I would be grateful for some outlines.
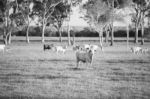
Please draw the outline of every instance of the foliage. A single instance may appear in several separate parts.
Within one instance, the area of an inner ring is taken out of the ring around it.
[[[133,14],[133,22],[138,25],[136,26],[138,27],[142,24],[143,20],[143,18],[148,17],[150,12],[150,0],[141,0],[143,1],[139,0],[133,0],[133,6],[132,6],[135,10],[135,12],[137,13]]]
[[[67,18],[69,10],[70,10],[70,5],[69,5],[66,3],[62,3],[64,2],[60,3],[55,7],[53,14],[52,12],[52,18],[54,27],[57,29],[59,29],[62,25],[65,18]]]
[[[89,23],[90,23],[93,28],[97,31],[99,32],[100,30],[98,29],[102,28],[103,28],[103,27],[106,23],[110,21],[111,10],[106,4],[106,3],[101,0],[91,0],[89,1],[85,4],[83,5],[83,9],[87,10],[86,11],[85,17],[88,22]]]

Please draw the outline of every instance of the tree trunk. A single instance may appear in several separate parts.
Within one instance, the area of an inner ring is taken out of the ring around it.
[[[112,12],[113,10],[111,21],[111,26],[112,30],[111,31],[111,42],[110,46],[113,46],[114,44],[114,25],[113,27],[114,19],[114,1],[116,0],[112,0]]]
[[[103,45],[102,42],[103,44],[103,39],[102,34],[103,36],[102,32],[102,28],[101,31],[99,33],[99,43],[102,51],[103,49]]]
[[[148,17],[148,27],[150,27],[150,17]]]
[[[62,42],[62,35],[61,28],[58,29],[59,35],[59,41]]]
[[[109,31],[106,31],[106,33],[105,42],[108,43],[109,37]]]
[[[127,50],[129,46],[129,26],[127,26],[126,28],[127,38],[126,42],[127,40]]]
[[[70,16],[69,14],[68,26],[67,32],[68,34],[68,45],[70,46],[71,45],[70,34]]]
[[[137,45],[138,41],[138,27],[136,25],[136,29],[135,38],[135,42]]]
[[[112,24],[111,36],[111,42],[110,46],[113,46],[114,44],[114,28]]]
[[[73,44],[74,46],[76,42],[75,41],[75,34],[73,34]]]
[[[45,41],[45,30],[46,26],[47,25],[43,24],[42,31],[42,43],[46,42]]]
[[[8,40],[8,44],[11,44],[11,36],[12,32],[10,32],[9,35]]]
[[[6,33],[7,35],[6,31],[7,31],[5,27],[4,29],[3,36],[3,41],[6,46],[7,44],[7,36]]]
[[[109,31],[105,31],[105,43],[107,43],[107,32]]]
[[[3,36],[4,44],[7,45],[8,43],[7,40],[8,42],[8,37],[5,35]]]
[[[30,43],[29,38],[29,25],[27,26],[26,35],[26,42],[29,43]]]
[[[141,45],[144,45],[144,24],[142,24],[141,35]]]
[[[71,44],[70,29],[71,27],[70,26],[70,22],[71,14],[72,13],[68,12],[69,13],[68,18],[67,26],[68,30],[67,28],[68,38],[68,46],[72,45]],[[70,9],[71,11],[73,6],[72,5],[72,0],[66,0],[68,1],[68,5],[70,5]]]

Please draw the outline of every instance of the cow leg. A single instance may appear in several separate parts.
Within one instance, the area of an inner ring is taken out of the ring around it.
[[[77,69],[79,65],[79,61],[77,61],[76,63],[76,67]]]

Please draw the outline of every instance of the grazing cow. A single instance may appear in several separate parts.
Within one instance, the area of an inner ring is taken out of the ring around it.
[[[150,50],[147,48],[142,48],[141,51],[141,52],[145,54]]]
[[[90,63],[92,65],[93,56],[94,54],[93,50],[89,50],[87,51],[77,51],[76,54],[76,63],[77,61],[76,65],[76,69],[78,67],[80,62],[86,63]]]
[[[140,47],[131,47],[130,50],[135,54],[137,54],[141,52],[142,48]]]
[[[57,53],[60,52],[64,54],[66,52],[67,46],[61,47],[63,46],[55,46],[55,50]]]
[[[54,44],[49,44],[51,45],[47,44],[44,44],[43,46],[44,52],[47,48],[47,50],[50,50],[54,48]]]
[[[4,45],[0,45],[0,51],[3,51],[4,54],[4,50],[6,46]]]

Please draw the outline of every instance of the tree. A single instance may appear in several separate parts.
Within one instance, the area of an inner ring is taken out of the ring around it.
[[[70,34],[71,29],[70,22],[72,11],[73,7],[75,7],[81,3],[83,1],[81,0],[64,0],[69,6],[69,10],[67,10],[68,15],[67,20],[67,26],[68,40],[68,45],[71,45],[71,41],[70,36],[71,32]]]
[[[111,22],[107,24],[112,24],[111,25],[111,44],[109,45],[113,46],[114,42],[114,28],[113,24],[115,19],[117,18],[115,17],[119,17],[115,15],[116,11],[119,9],[127,7],[131,2],[131,0],[101,0],[106,3],[109,8],[112,9],[111,12],[112,10],[111,15]],[[110,25],[108,25],[108,26],[109,26]]]
[[[15,5],[13,0],[0,0],[0,17],[2,20],[3,34],[4,45],[5,43],[7,46],[9,38],[7,37],[10,37],[12,29],[13,29],[14,22],[13,21],[11,18],[11,15],[13,15],[15,11],[14,8]]]
[[[87,10],[86,11],[85,15],[86,19],[91,25],[94,29],[95,30],[99,33],[99,42],[102,50],[103,35],[103,29],[108,22],[109,24],[111,17],[110,19],[111,15],[110,17],[112,11],[110,10],[112,9],[109,9],[105,2],[104,2],[101,0],[91,0],[87,2],[87,3],[83,5],[83,9]]]
[[[33,8],[33,13],[37,15],[41,18],[42,28],[42,43],[46,42],[45,41],[45,37],[44,39],[45,35],[44,37],[45,31],[45,29],[47,24],[51,24],[52,21],[51,20],[52,12],[53,14],[55,7],[60,3],[64,1],[58,0],[39,0],[41,1],[36,1],[36,2]]]
[[[132,18],[131,13],[133,13],[128,10],[130,9],[124,9],[126,8],[122,9],[121,8],[121,12],[125,12],[123,13],[118,13],[120,16],[120,21],[123,22],[125,26],[123,27],[126,27],[126,33],[127,39],[126,37],[127,44],[127,48],[128,50],[129,42],[129,33],[130,27],[132,23]]]
[[[54,26],[57,30],[59,34],[59,38],[60,36],[59,41],[62,42],[62,36],[61,38],[62,33],[61,28],[62,28],[62,24],[63,24],[65,18],[67,18],[68,13],[67,13],[69,9],[69,5],[66,4],[68,3],[63,2],[65,3],[61,2],[63,3],[59,3],[55,8],[53,13],[52,14],[52,20],[54,20],[54,22],[52,22]]]
[[[133,7],[134,8],[136,13],[135,14],[133,22],[135,22],[136,33],[135,34],[135,43],[138,43],[138,31],[141,26],[141,43],[143,46],[144,42],[144,22],[145,24],[144,19],[145,18],[147,13],[150,9],[150,0],[133,0],[133,4],[134,2]]]
[[[21,16],[23,17],[20,17],[24,19],[24,24],[26,28],[26,42],[29,43],[30,43],[29,38],[29,30],[31,22],[31,16],[30,16],[32,12],[32,10],[34,3],[32,0],[15,0],[16,5],[17,13],[21,13],[22,15]]]

